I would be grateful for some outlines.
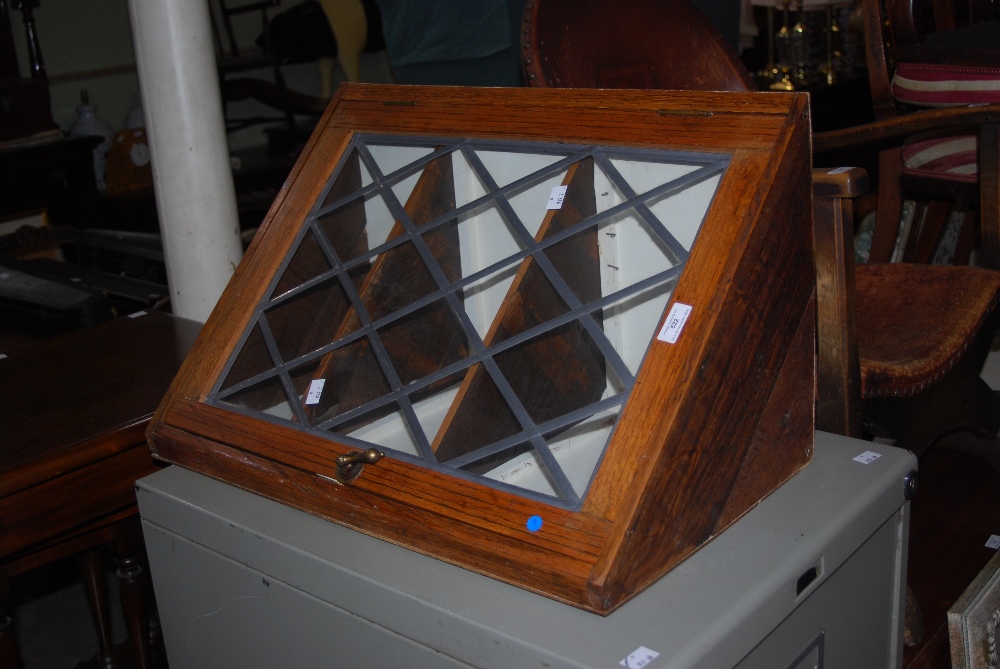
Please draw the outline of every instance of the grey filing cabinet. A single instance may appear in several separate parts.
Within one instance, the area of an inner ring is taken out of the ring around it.
[[[167,651],[172,669],[204,667],[369,667],[610,668],[619,667],[859,668],[900,666],[908,525],[905,479],[917,466],[909,452],[818,432],[813,462],[696,554],[611,615],[603,618],[345,528],[175,466],[139,481],[138,498]],[[880,456],[866,464],[853,458],[869,450]]]

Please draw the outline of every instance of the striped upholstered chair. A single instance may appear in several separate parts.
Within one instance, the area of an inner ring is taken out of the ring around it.
[[[967,250],[979,236],[981,265],[1000,269],[1000,171],[998,167],[998,124],[1000,113],[1000,51],[1000,2],[993,0],[948,0],[864,0],[867,64],[876,122],[865,126],[816,136],[816,152],[865,144],[879,145],[878,211],[870,262],[887,262],[894,253],[903,197],[919,201],[914,220],[922,223],[903,260],[928,262],[952,209],[974,204],[962,232]],[[956,263],[967,262],[960,252]]]

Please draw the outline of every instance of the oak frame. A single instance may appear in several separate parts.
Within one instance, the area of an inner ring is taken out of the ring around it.
[[[691,554],[809,462],[812,453],[815,362],[810,296],[814,280],[811,228],[810,146],[807,97],[799,94],[714,93],[398,87],[347,84],[338,91],[153,420],[148,437],[154,455],[359,530],[581,608],[606,615]],[[622,414],[622,419],[578,511],[569,510],[387,457],[346,486],[334,481],[335,457],[356,449],[204,403],[264,293],[354,132],[557,142],[729,153],[730,162],[667,308],[677,300],[695,308],[677,344],[653,341]],[[543,514],[546,523],[540,532],[525,531],[525,518]]]

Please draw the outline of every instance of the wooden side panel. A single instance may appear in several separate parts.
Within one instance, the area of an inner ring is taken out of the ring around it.
[[[711,535],[715,536],[759,503],[764,498],[811,461],[814,444],[814,398],[816,385],[816,356],[815,298],[807,304],[789,351],[749,448],[740,467],[740,471],[724,508]]]
[[[649,418],[628,423],[635,428],[617,434],[643,446],[655,459],[645,480],[635,485],[636,506],[622,508],[615,520],[615,529],[592,576],[592,588],[607,610],[615,608],[688,556],[712,537],[736,483],[756,429],[796,331],[787,324],[798,323],[814,283],[810,214],[811,209],[810,160],[805,124],[795,125],[794,116],[778,149],[788,151],[783,161],[770,163],[761,205],[742,228],[733,249],[740,260],[719,265],[696,253],[723,254],[726,248],[700,237],[673,299],[696,307],[678,343],[688,342],[667,355],[649,353],[626,411],[645,411]],[[674,399],[648,379],[674,376],[665,365],[675,363],[679,354],[686,355],[681,373],[688,376],[671,384],[683,391]],[[654,410],[676,400],[676,410],[669,417]],[[726,267],[726,275],[714,278],[708,271],[713,265]],[[705,286],[715,286],[717,303],[704,294]],[[707,321],[715,320],[700,326],[692,321],[699,316]],[[654,340],[653,348],[672,345]]]

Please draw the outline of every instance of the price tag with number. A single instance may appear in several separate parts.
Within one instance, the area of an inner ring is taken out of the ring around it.
[[[647,666],[660,655],[659,653],[643,646],[641,646],[631,653],[618,664],[629,669],[639,669]]]
[[[551,190],[547,205],[547,210],[556,210],[561,209],[568,187],[569,186],[554,186]]]
[[[881,457],[880,454],[870,451],[866,451],[861,454],[853,458],[853,460],[862,464],[868,464]]]

